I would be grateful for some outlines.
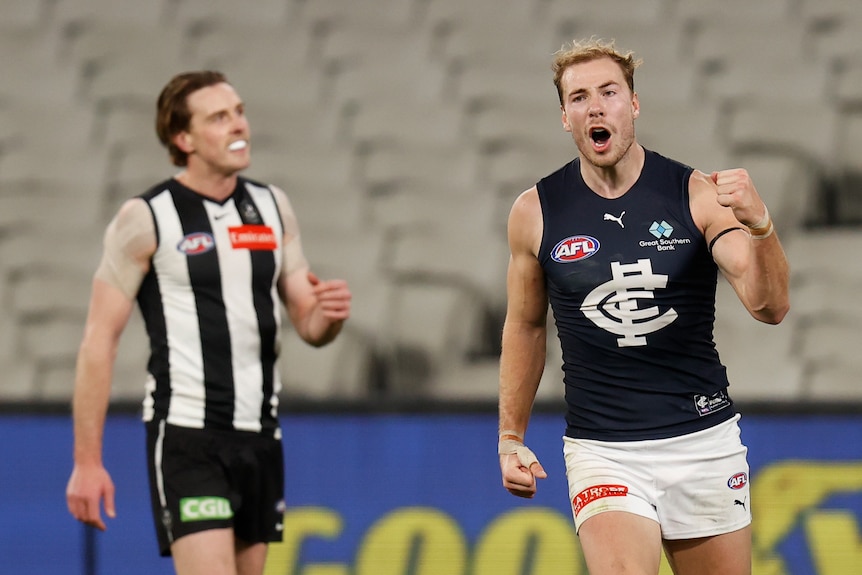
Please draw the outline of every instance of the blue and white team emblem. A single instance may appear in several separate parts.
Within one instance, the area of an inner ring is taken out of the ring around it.
[[[679,315],[672,307],[662,314],[657,306],[639,308],[639,300],[654,298],[654,290],[666,288],[668,276],[653,273],[650,259],[639,259],[636,263],[630,264],[611,262],[612,279],[598,286],[586,296],[581,306],[581,310],[596,326],[621,337],[617,340],[618,347],[647,346],[646,336],[665,327],[674,321]]]

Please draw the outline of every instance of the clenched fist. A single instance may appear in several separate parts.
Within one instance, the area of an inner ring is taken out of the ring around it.
[[[768,219],[768,212],[753,183],[746,169],[738,168],[713,172],[710,177],[717,187],[717,200],[720,205],[731,208],[737,220],[745,226],[756,229],[767,225]]]

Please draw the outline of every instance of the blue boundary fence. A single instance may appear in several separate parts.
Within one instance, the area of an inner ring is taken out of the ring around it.
[[[273,547],[266,575],[311,575],[318,573],[353,575],[421,574],[446,575],[585,573],[573,533],[561,453],[562,415],[545,410],[534,415],[528,439],[550,474],[534,500],[524,501],[510,496],[501,488],[496,453],[496,416],[489,410],[456,412],[326,411],[287,414],[283,417],[288,507],[284,543]],[[72,441],[70,417],[66,413],[0,414],[0,557],[5,570],[20,575],[129,575],[173,572],[169,561],[158,557],[149,509],[144,452],[144,430],[136,413],[111,413],[105,431],[105,461],[116,483],[118,516],[104,534],[81,527],[66,512],[64,491],[71,465]],[[742,416],[743,439],[749,447],[755,539],[755,572],[792,575],[830,575],[856,573],[862,554],[859,524],[862,519],[862,417],[857,413],[757,413]]]

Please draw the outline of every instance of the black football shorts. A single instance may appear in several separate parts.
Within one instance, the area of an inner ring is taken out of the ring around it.
[[[152,510],[161,555],[169,557],[171,543],[182,536],[211,529],[232,528],[237,539],[250,543],[282,541],[284,508],[284,472],[281,440],[268,433],[195,429],[170,425],[163,421],[147,422],[147,450]]]

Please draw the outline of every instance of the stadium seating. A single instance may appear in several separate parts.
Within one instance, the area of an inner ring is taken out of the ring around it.
[[[516,195],[576,155],[572,138],[561,129],[558,103],[549,68],[553,52],[571,38],[595,36],[611,39],[645,59],[634,83],[643,109],[636,128],[643,145],[707,171],[740,165],[748,168],[775,218],[792,266],[793,310],[779,327],[753,322],[725,282],[720,282],[716,338],[738,399],[755,401],[862,400],[857,383],[860,272],[854,262],[862,247],[862,80],[862,7],[846,0],[690,0],[468,0],[255,0],[0,0],[0,249],[0,401],[67,401],[71,394],[75,355],[85,318],[90,278],[99,256],[102,230],[121,202],[169,176],[174,169],[155,138],[153,114],[157,92],[170,76],[183,69],[223,69],[245,100],[252,125],[253,163],[247,175],[285,188],[299,217],[306,254],[321,276],[348,278],[354,293],[354,317],[340,340],[323,350],[307,347],[285,321],[283,374],[285,399],[360,399],[374,397],[493,401],[496,395],[500,328],[505,310],[506,217]],[[137,401],[142,393],[147,338],[137,314],[123,339],[115,377],[114,400]],[[557,402],[562,396],[559,349],[551,322],[548,360],[538,399]]]

